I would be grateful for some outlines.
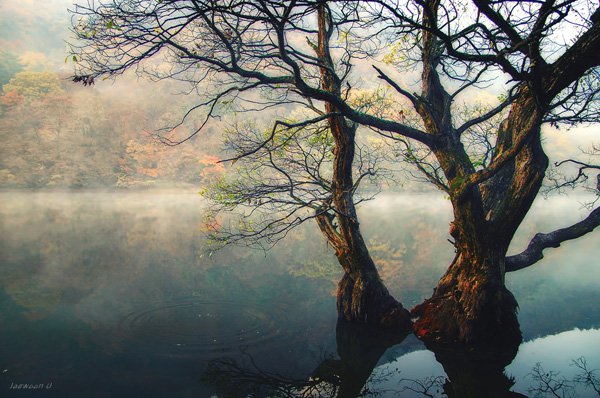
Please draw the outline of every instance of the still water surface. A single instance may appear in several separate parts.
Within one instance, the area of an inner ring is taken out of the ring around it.
[[[436,356],[411,335],[400,342],[362,330],[336,326],[335,285],[341,275],[332,253],[312,225],[299,230],[267,254],[238,247],[210,255],[203,237],[203,203],[197,195],[177,193],[43,193],[3,192],[0,198],[0,396],[112,397],[313,396],[352,391],[389,396],[443,396],[442,387],[446,375]],[[579,371],[572,361],[584,356],[589,369],[600,369],[600,249],[596,233],[547,253],[541,264],[508,276],[506,282],[520,304],[519,317],[525,342],[505,372],[515,380],[512,390],[533,397],[540,381],[531,375],[537,363],[557,380],[571,381]],[[361,208],[362,225],[382,274],[393,294],[409,307],[426,298],[454,255],[446,239],[451,212],[442,197],[430,195],[388,195],[379,198]],[[585,213],[576,199],[558,198],[537,201],[517,237],[513,251],[521,250],[534,232],[551,230],[581,219]],[[569,393],[582,397],[599,396],[594,390],[573,382]]]

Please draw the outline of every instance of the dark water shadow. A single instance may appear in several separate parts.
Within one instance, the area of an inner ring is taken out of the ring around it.
[[[211,361],[202,380],[216,389],[219,397],[330,397],[348,398],[377,396],[388,397],[426,397],[473,398],[520,398],[528,396],[511,390],[515,381],[505,374],[505,368],[516,356],[518,345],[468,347],[430,344],[426,347],[435,354],[435,358],[443,367],[447,377],[434,376],[417,379],[408,379],[387,367],[378,367],[385,353],[390,347],[401,344],[407,337],[362,326],[339,322],[336,329],[337,356],[324,358],[309,376],[302,378],[290,378],[275,372],[266,371],[258,365],[252,355],[246,354],[243,359],[222,358]]]
[[[206,383],[212,385],[218,392],[219,396],[228,397],[264,397],[268,396],[285,397],[358,397],[380,395],[383,391],[372,391],[366,388],[366,383],[376,385],[378,380],[371,380],[374,369],[387,349],[402,342],[406,336],[374,329],[367,326],[338,322],[336,329],[337,357],[325,357],[309,376],[302,378],[290,378],[274,372],[265,371],[258,366],[254,358],[247,353],[241,361],[230,358],[223,358],[211,361],[203,378]]]
[[[518,350],[519,344],[495,346],[490,345],[473,347],[467,346],[438,345],[426,344],[427,348],[434,353],[437,361],[442,365],[447,377],[443,384],[443,391],[448,398],[521,398],[527,396],[517,392],[510,391],[515,383],[514,379],[506,375],[505,369],[514,359]]]

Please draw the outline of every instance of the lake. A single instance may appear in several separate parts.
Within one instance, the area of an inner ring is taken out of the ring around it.
[[[334,292],[341,273],[332,252],[314,225],[304,225],[269,252],[236,247],[213,253],[206,247],[203,203],[198,194],[174,192],[129,192],[125,193],[73,192],[48,193],[2,192],[0,198],[0,396],[47,397],[190,397],[287,396],[374,395],[394,397],[442,396],[445,379],[457,384],[471,365],[451,375],[441,353],[430,351],[413,336],[400,339],[337,323]],[[597,232],[549,251],[538,265],[507,275],[507,284],[519,303],[519,318],[524,340],[511,364],[488,371],[515,384],[510,389],[527,396],[552,396],[543,392],[543,386],[561,386],[563,396],[598,397],[598,393],[577,378],[586,370],[600,369],[600,247]],[[452,246],[447,242],[451,208],[440,194],[385,194],[362,206],[359,213],[366,238],[383,277],[392,294],[408,308],[427,298],[453,256]],[[512,252],[521,251],[535,232],[547,232],[585,217],[584,198],[558,197],[537,200],[515,239]]]

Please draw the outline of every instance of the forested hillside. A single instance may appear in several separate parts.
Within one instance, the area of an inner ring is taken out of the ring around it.
[[[0,79],[3,83],[0,99],[0,138],[3,144],[0,150],[0,185],[4,188],[64,188],[172,186],[198,185],[210,175],[218,175],[223,168],[217,161],[218,142],[209,140],[210,133],[199,135],[186,145],[168,146],[162,143],[160,137],[185,136],[190,133],[190,125],[180,126],[172,132],[156,132],[156,126],[170,126],[176,124],[181,104],[173,100],[187,101],[185,96],[156,95],[150,100],[133,92],[118,96],[115,89],[101,91],[93,87],[80,87],[72,84],[66,77],[39,65],[28,65],[13,52],[3,51],[0,56]],[[167,93],[177,91],[164,83],[160,89]]]
[[[172,132],[158,129],[176,125],[182,116],[182,110],[189,106],[194,96],[174,95],[182,92],[185,88],[166,82],[150,86],[150,82],[139,80],[133,73],[116,83],[85,87],[73,84],[69,78],[76,60],[65,58],[67,51],[65,41],[68,36],[69,17],[67,10],[73,3],[67,0],[0,2],[0,13],[4,22],[0,27],[0,178],[0,189],[67,189],[82,188],[197,187],[210,176],[218,176],[224,168],[216,162],[220,153],[220,143],[208,128],[184,145],[171,147],[161,143],[159,138],[186,137],[202,121],[192,120]]]

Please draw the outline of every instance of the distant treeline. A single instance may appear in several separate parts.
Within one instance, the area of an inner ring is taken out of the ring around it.
[[[43,68],[29,68],[22,65],[14,54],[2,50],[0,54],[0,80],[2,87],[0,94],[0,132],[2,143],[0,151],[0,188],[71,188],[165,186],[200,185],[206,178],[220,174],[224,168],[217,161],[219,142],[215,134],[204,134],[179,146],[168,146],[161,143],[156,128],[175,125],[188,99],[184,96],[143,96],[127,91],[127,86],[103,91],[95,87],[82,87],[72,84],[68,78]],[[162,135],[169,137],[184,137],[196,128],[193,119],[173,131],[162,131]],[[164,83],[161,88],[168,91],[169,87]]]

